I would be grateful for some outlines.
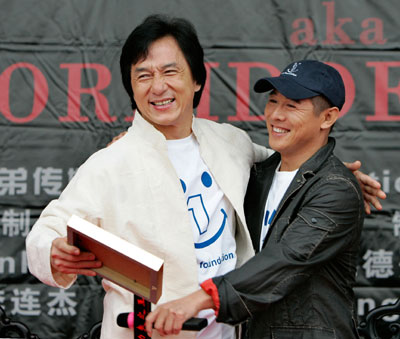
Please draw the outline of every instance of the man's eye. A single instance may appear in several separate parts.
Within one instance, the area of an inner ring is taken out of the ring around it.
[[[150,77],[150,75],[148,74],[140,74],[138,77],[138,79],[146,79]]]
[[[177,73],[175,69],[167,69],[164,73],[168,75],[172,75]]]
[[[296,108],[296,105],[292,104],[287,104],[288,107],[292,108]]]

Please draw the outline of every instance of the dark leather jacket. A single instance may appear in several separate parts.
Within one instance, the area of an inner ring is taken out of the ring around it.
[[[285,194],[278,208],[261,251],[240,268],[224,276],[213,278],[213,282],[217,286],[220,300],[220,306],[217,320],[232,324],[237,324],[250,318],[248,326],[248,339],[263,338],[285,339],[299,338],[306,339],[357,338],[354,296],[352,288],[355,282],[356,262],[364,215],[363,197],[355,177],[333,154],[335,142],[333,138],[329,138],[328,144],[323,147],[301,166]],[[275,170],[280,161],[280,155],[276,153],[266,160],[253,166],[245,201],[246,218],[255,250],[259,247],[264,208]]]

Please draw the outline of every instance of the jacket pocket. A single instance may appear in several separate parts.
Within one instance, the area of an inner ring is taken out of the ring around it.
[[[273,339],[330,339],[336,339],[335,331],[333,329],[314,327],[292,326],[288,326],[284,327],[271,327],[271,334]]]
[[[281,240],[284,249],[288,256],[293,259],[301,262],[308,261],[313,255],[319,246],[321,251],[324,246],[323,243],[325,238],[335,229],[335,224],[331,219],[315,210],[304,208],[291,223],[287,226],[282,235]]]

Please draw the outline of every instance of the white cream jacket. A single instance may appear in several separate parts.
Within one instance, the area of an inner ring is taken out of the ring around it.
[[[163,294],[159,301],[161,303],[187,295],[199,288],[196,260],[189,214],[179,179],[168,157],[165,137],[137,113],[134,120],[125,136],[110,146],[95,153],[82,165],[58,199],[52,201],[44,210],[28,236],[26,242],[29,271],[44,283],[53,286],[67,288],[73,284],[76,279],[76,275],[52,274],[50,263],[50,251],[52,242],[55,238],[66,236],[66,223],[71,215],[75,214],[88,220],[163,259],[164,267]],[[228,124],[220,124],[206,120],[194,118],[192,126],[193,133],[199,143],[201,155],[219,186],[235,209],[237,221],[236,232],[238,267],[253,255],[252,245],[245,222],[243,204],[252,163],[268,158],[268,150],[253,143],[245,132]],[[116,323],[117,314],[132,311],[133,294],[106,280],[102,280],[105,291],[102,339],[132,338],[132,330],[120,328]],[[194,337],[193,332],[181,332],[180,338]]]

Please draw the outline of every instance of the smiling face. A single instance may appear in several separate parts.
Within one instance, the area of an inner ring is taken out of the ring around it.
[[[168,139],[180,139],[189,136],[191,132],[191,126],[193,114],[193,100],[195,92],[200,91],[200,86],[193,80],[190,68],[179,46],[174,38],[169,35],[153,42],[149,47],[147,57],[133,65],[131,69],[131,83],[135,101],[138,109],[142,116],[157,129]]]
[[[327,121],[331,109],[328,109],[317,115],[311,99],[293,100],[286,97],[274,89],[270,95],[264,111],[269,135],[269,144],[271,148],[277,151],[281,154],[282,160],[281,170],[293,170],[298,168],[327,142],[331,122]]]

